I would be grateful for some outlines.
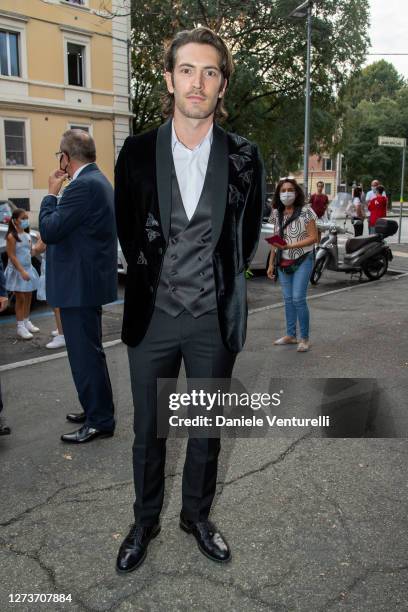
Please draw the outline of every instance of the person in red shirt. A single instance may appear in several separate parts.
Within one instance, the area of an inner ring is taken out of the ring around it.
[[[317,182],[317,193],[311,194],[310,201],[311,207],[316,214],[318,218],[323,217],[327,209],[329,201],[327,195],[323,193],[324,185],[322,181]]]
[[[375,197],[370,200],[368,204],[368,208],[370,212],[369,223],[369,234],[374,234],[376,221],[381,218],[386,217],[387,213],[387,197],[383,195],[384,193],[384,188],[381,184],[376,187],[376,193]]]
[[[327,210],[329,200],[327,195],[323,193],[324,185],[323,181],[319,181],[317,184],[317,193],[312,194],[309,201],[312,209],[316,214],[319,219],[323,217]],[[321,236],[321,232],[318,228],[318,242],[320,242]]]

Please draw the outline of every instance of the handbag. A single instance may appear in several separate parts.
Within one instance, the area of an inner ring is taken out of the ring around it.
[[[292,260],[285,260],[287,259],[281,260],[281,261],[279,266],[282,271],[287,274],[293,274],[300,267],[303,262],[310,254],[310,252],[309,252],[302,254],[299,258]]]
[[[294,267],[300,259],[305,258],[302,256],[297,260],[286,260],[282,258],[282,250],[279,248],[275,254],[273,274],[276,282],[278,277],[278,268],[279,268],[289,274],[293,273],[299,266],[292,269],[293,265]],[[295,220],[300,216],[301,212],[301,207],[297,207],[291,217],[283,223],[283,215],[282,211],[278,211],[279,230],[279,234],[280,238],[284,241],[284,230],[291,222]]]

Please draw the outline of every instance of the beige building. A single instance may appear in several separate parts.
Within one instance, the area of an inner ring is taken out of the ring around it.
[[[317,192],[317,182],[322,181],[324,184],[324,192],[331,201],[337,194],[338,176],[337,167],[338,165],[337,160],[325,154],[319,156],[314,154],[309,156],[308,173],[308,187],[307,192],[311,194]],[[293,174],[294,178],[303,186],[303,167]]]
[[[31,212],[32,221],[35,226],[42,197],[47,193],[48,175],[57,165],[55,154],[59,148],[60,135],[68,128],[77,127],[90,131],[96,141],[98,165],[112,182],[115,158],[130,131],[129,92],[130,71],[129,58],[130,16],[123,9],[123,0],[1,0],[0,11],[0,199],[9,199]],[[111,11],[115,16],[108,19],[106,11]]]

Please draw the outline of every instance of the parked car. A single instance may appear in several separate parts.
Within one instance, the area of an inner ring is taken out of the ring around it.
[[[261,233],[258,245],[257,250],[253,259],[250,266],[251,270],[263,270],[266,272],[269,262],[270,250],[270,246],[266,239],[274,235],[275,233],[274,225],[268,222],[268,218],[264,218],[261,229]]]
[[[118,268],[118,274],[123,275],[127,274],[127,263],[123,253],[120,245],[118,241],[118,260],[117,264]]]
[[[13,212],[17,207],[16,205],[9,200],[0,200],[0,224],[8,224]]]

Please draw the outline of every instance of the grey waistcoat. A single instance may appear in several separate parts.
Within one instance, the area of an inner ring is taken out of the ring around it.
[[[156,306],[171,316],[175,317],[185,310],[196,318],[217,308],[212,258],[211,217],[211,203],[206,194],[206,180],[203,188],[198,205],[193,216],[189,221],[184,208],[173,163],[172,178],[172,198],[171,221],[168,246],[164,256],[162,269],[156,296]]]

